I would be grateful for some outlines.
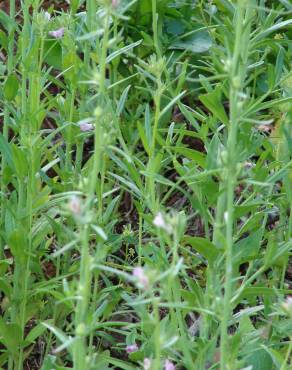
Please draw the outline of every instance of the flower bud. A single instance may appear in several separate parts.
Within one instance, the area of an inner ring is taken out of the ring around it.
[[[84,336],[86,333],[86,327],[84,323],[80,323],[77,327],[75,332],[77,336]]]
[[[94,114],[97,118],[102,116],[103,112],[103,109],[99,106],[97,107],[96,108],[94,112]]]

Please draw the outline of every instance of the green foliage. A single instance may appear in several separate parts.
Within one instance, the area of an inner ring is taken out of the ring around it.
[[[0,128],[0,291],[1,295],[0,340],[0,367],[4,369],[78,370],[137,369],[159,370],[173,368],[179,369],[286,370],[291,369],[292,339],[291,269],[292,229],[292,163],[291,6],[288,1],[240,0],[236,1],[126,0],[80,0],[64,2],[52,1],[46,14],[47,2],[27,0],[20,2],[8,0],[0,11]]]

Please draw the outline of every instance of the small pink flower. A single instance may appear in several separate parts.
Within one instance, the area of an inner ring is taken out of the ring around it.
[[[65,30],[64,27],[61,27],[61,28],[57,30],[49,31],[49,35],[53,37],[54,38],[58,39],[63,37],[64,35]]]
[[[117,8],[119,5],[119,0],[112,0],[112,6],[113,8]]]
[[[175,366],[172,362],[167,359],[165,362],[164,366],[164,370],[175,370]]]
[[[145,358],[143,362],[143,370],[151,370],[152,361],[148,358]]]
[[[81,122],[79,125],[81,131],[84,132],[90,131],[94,129],[94,125],[90,123],[86,122]]]
[[[170,225],[166,222],[164,217],[162,213],[160,212],[158,212],[153,221],[154,226],[155,226],[164,230],[171,235],[172,229],[171,225]]]
[[[81,213],[81,205],[80,198],[74,195],[70,198],[68,205],[68,207],[71,212],[74,216],[79,216]]]
[[[138,347],[136,343],[134,343],[134,344],[126,346],[126,351],[128,354],[138,351]]]
[[[149,281],[148,277],[145,273],[144,269],[141,267],[135,267],[133,271],[133,276],[138,279],[137,280],[138,286],[139,286],[144,289],[147,289],[149,286]]]

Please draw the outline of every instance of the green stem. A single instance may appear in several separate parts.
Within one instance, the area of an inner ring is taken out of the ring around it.
[[[159,78],[157,85],[158,83],[156,95],[154,98],[155,106],[155,110],[154,123],[152,140],[151,151],[151,157],[154,157],[155,153],[155,146],[157,133],[159,120],[160,113],[161,99],[161,82]]]
[[[69,176],[70,170],[71,172],[72,160],[72,155],[71,150],[72,152],[73,133],[72,126],[73,122],[74,108],[75,96],[76,92],[74,86],[72,86],[70,100],[69,122],[68,130],[67,132],[66,149],[66,169]]]
[[[25,263],[24,273],[21,279],[21,300],[19,310],[19,318],[21,330],[21,335],[22,341],[24,340],[27,314],[27,308],[29,285],[31,258],[33,251],[33,232],[32,234],[34,216],[33,203],[35,201],[37,190],[36,175],[40,162],[37,156],[35,142],[40,126],[40,117],[39,113],[40,99],[40,85],[42,68],[43,50],[43,36],[41,33],[41,39],[36,38],[35,42],[40,43],[39,53],[35,55],[37,62],[31,64],[29,72],[26,71],[26,67],[24,65],[25,77],[25,90],[27,80],[29,83],[29,92],[28,97],[23,87],[22,103],[23,111],[30,115],[29,124],[20,132],[26,136],[20,136],[27,149],[29,168],[28,166],[27,180],[26,205],[27,218],[25,225],[27,233],[27,244],[24,252],[26,260]],[[17,366],[15,368],[19,370],[23,370],[24,360],[24,348],[22,344],[20,346]],[[29,13],[29,4],[26,4],[24,17],[25,21],[24,26],[24,38],[28,31]],[[38,1],[34,3],[33,16],[33,20],[37,18]],[[31,30],[35,31],[35,24],[32,20]],[[26,50],[22,50],[23,61],[24,61]],[[20,262],[22,271],[24,262]]]
[[[170,288],[170,298],[169,300],[170,302],[173,295],[173,302],[181,302],[181,296],[180,291],[181,289],[179,277],[176,277],[170,274],[168,281],[168,286],[172,288]],[[182,342],[187,342],[188,339],[186,334],[186,330],[183,317],[181,312],[179,309],[173,308],[175,313],[173,316],[176,323],[177,329],[178,327],[179,336],[182,340]],[[177,233],[177,229],[174,229],[172,244],[172,258],[171,267],[172,271],[175,271],[175,268],[178,262],[179,257],[178,253],[179,243],[179,238]],[[188,369],[193,369],[194,365],[190,351],[188,347],[183,346],[182,350]]]
[[[84,143],[83,139],[78,139],[76,148],[76,152],[75,171],[75,182],[78,186],[79,176],[81,173],[82,163],[83,157],[83,153]]]
[[[221,180],[219,187],[219,195],[217,200],[216,211],[214,227],[213,234],[213,241],[214,245],[218,248],[222,246],[221,239],[222,241],[221,235],[223,234],[224,222],[224,211],[226,207],[226,194],[224,190],[224,185],[222,181]]]
[[[106,9],[105,21],[104,26],[104,34],[103,38],[102,45],[100,60],[100,76],[99,87],[101,96],[104,96],[105,94],[106,71],[106,58],[107,54],[109,37],[110,31],[110,16],[109,11],[110,10]]]
[[[153,310],[155,326],[154,332],[155,350],[155,358],[154,363],[153,370],[159,370],[160,368],[161,354],[161,342],[160,323],[159,309],[158,302],[158,298],[154,296],[153,296],[152,300],[153,304]]]
[[[88,225],[85,225],[82,230],[80,236],[81,247],[80,270],[80,278],[78,290],[78,303],[76,307],[75,323],[76,333],[77,339],[74,345],[73,359],[74,361],[74,370],[80,370],[87,369],[88,365],[86,364],[87,350],[86,325],[86,318],[90,294],[91,278],[91,258],[89,252],[88,229]]]
[[[94,283],[92,296],[91,300],[93,303],[95,305],[98,299],[98,293],[99,283],[98,274],[96,273],[94,277]],[[89,339],[88,345],[89,349],[89,356],[91,357],[93,354],[96,347],[95,346],[93,342],[94,341],[95,333],[93,330],[90,334]]]
[[[139,212],[139,223],[138,240],[138,265],[141,266],[142,262],[142,240],[143,224],[142,225],[143,220],[141,212]]]
[[[73,348],[73,361],[75,370],[84,370],[88,368],[86,361],[88,353],[86,318],[89,305],[92,279],[91,260],[89,238],[89,223],[80,227],[80,245],[81,249],[80,268],[80,276],[78,294],[78,302],[76,307],[75,324],[75,333],[77,338]],[[101,173],[101,183],[99,189],[99,221],[101,220],[102,206],[101,200],[102,196],[105,166],[102,162],[102,158],[104,158],[103,127],[103,119],[101,111],[96,116],[94,147],[93,164],[91,171],[91,176],[88,187],[88,198],[85,207],[85,214],[89,214],[93,205],[95,197],[99,174]],[[110,15],[108,9],[106,9],[105,24],[103,41],[100,59],[100,77],[99,81],[100,97],[100,107],[102,107],[105,101],[106,59],[110,29]]]
[[[153,35],[155,50],[158,57],[159,58],[161,58],[161,53],[159,44],[158,31],[158,23],[157,4],[157,0],[152,0],[152,21]]]
[[[112,79],[111,84],[115,84],[118,80],[118,64],[116,63],[114,63],[112,69]],[[118,21],[116,17],[114,20],[113,32],[113,36],[116,41],[118,37]],[[117,95],[117,90],[118,92],[117,86],[114,86],[112,96],[113,94],[113,99],[116,99]]]
[[[26,296],[27,291],[26,288],[28,277],[28,243],[24,246],[25,250],[24,252],[26,260],[25,262],[21,260],[17,258],[15,264],[14,276],[13,297],[14,305],[12,309],[12,320],[13,322],[17,321],[21,329],[21,338],[23,339],[24,335],[26,304]],[[25,1],[22,6],[23,14],[23,23],[21,43],[21,76],[22,80],[21,93],[21,105],[22,117],[20,129],[20,142],[26,145],[27,136],[29,129],[26,124],[27,112],[27,88],[28,74],[26,64],[26,54],[28,49],[29,31],[29,4]],[[21,344],[17,355],[14,359],[14,369],[21,370],[23,369],[23,349]],[[20,207],[27,201],[23,192],[23,184],[19,181],[18,194],[18,203]],[[26,225],[26,230],[30,235],[29,223],[30,225],[30,218],[29,215]],[[27,203],[23,205],[29,213],[30,211]],[[30,193],[29,184],[28,185],[26,197]],[[28,172],[28,178],[30,178],[30,169]],[[25,268],[23,265],[25,263]]]
[[[10,18],[12,21],[9,27],[9,40],[8,47],[7,66],[7,70],[8,76],[13,72],[14,64],[14,37],[15,29],[13,24],[15,17],[15,0],[10,0]],[[1,181],[1,189],[0,193],[1,197],[1,219],[0,226],[4,225],[5,216],[6,210],[6,187],[4,181]],[[7,103],[6,103],[4,107],[3,137],[8,141],[8,136],[9,118],[10,114]],[[5,171],[6,165],[4,156],[2,156],[1,163],[1,176],[2,178]],[[2,247],[2,236],[0,239],[1,252],[1,256],[3,250],[4,244]]]
[[[188,334],[186,330],[186,325],[184,320],[184,315],[180,309],[175,309],[175,317],[177,325],[177,327],[179,331],[179,336],[182,340],[182,343],[187,343],[189,339],[188,338]],[[176,302],[181,302],[182,300],[180,290],[181,292],[181,287],[180,282],[178,277],[174,277],[172,282],[171,280],[171,288],[172,286],[173,296],[173,301]],[[189,346],[185,346],[183,345],[181,351],[182,349],[183,356],[185,360],[187,369],[189,370],[193,370],[194,368],[194,363],[192,358],[191,351]]]
[[[21,75],[22,79],[21,94],[21,98],[22,118],[22,122],[20,130],[21,138],[25,137],[26,122],[27,114],[27,79],[26,58],[26,54],[28,49],[29,31],[29,11],[28,7],[27,2],[24,2],[23,7],[23,21],[21,49]]]
[[[285,357],[285,358],[282,365],[281,366],[280,370],[285,370],[290,368],[289,363],[289,359],[291,359],[292,345],[292,337],[290,337],[290,341],[286,356]]]
[[[246,68],[245,64],[247,59],[248,49],[249,33],[247,39],[243,43],[243,26],[246,25],[244,17],[245,11],[245,5],[239,1],[237,11],[235,37],[235,42],[233,56],[231,61],[230,82],[229,98],[230,104],[230,119],[227,143],[227,161],[225,165],[226,171],[226,210],[224,214],[226,225],[226,232],[225,237],[226,241],[225,260],[225,276],[222,318],[221,324],[220,363],[221,370],[226,370],[230,369],[229,362],[229,338],[228,334],[229,320],[232,312],[232,308],[230,302],[232,298],[233,284],[233,231],[235,219],[234,216],[234,193],[237,180],[237,139],[239,120],[241,111],[239,93],[243,88],[246,72]],[[241,58],[242,54],[244,56],[242,61]],[[246,32],[250,32],[248,27]]]
[[[148,165],[148,169],[150,173],[149,180],[147,181],[149,189],[150,201],[150,208],[151,210],[157,212],[156,199],[155,183],[154,174],[155,150],[159,120],[160,115],[161,97],[161,89],[162,91],[161,81],[159,77],[157,84],[157,90],[154,97],[155,107],[154,122],[152,135],[152,139],[149,158]]]
[[[94,31],[94,25],[96,13],[96,1],[92,0],[87,0],[86,3],[86,18],[88,31],[89,33]],[[90,62],[91,40],[91,38],[85,45],[84,61],[86,66],[89,67]]]

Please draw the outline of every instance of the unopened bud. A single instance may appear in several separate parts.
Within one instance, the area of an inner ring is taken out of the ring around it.
[[[97,118],[102,116],[103,112],[103,109],[99,106],[95,109],[94,113]]]
[[[77,327],[75,333],[76,331],[76,335],[79,336],[84,336],[86,333],[86,327],[84,323],[80,323]]]

